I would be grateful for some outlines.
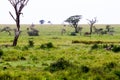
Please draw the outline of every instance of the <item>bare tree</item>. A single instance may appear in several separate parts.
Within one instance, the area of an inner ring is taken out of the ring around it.
[[[11,12],[9,12],[11,16],[14,20],[16,22],[16,26],[17,28],[15,32],[15,38],[14,36],[13,46],[16,46],[17,44],[18,39],[21,31],[20,30],[20,15],[24,13],[21,12],[24,7],[25,6],[26,6],[29,0],[8,0],[11,4],[13,7],[14,8],[16,17],[15,18]]]
[[[67,22],[72,26],[75,28],[75,33],[78,33],[78,23],[82,17],[82,15],[73,15],[75,16],[71,16],[64,21]]]
[[[97,21],[96,16],[95,18],[91,20],[87,19],[89,22],[88,24],[90,25],[90,33],[91,35],[93,26]]]

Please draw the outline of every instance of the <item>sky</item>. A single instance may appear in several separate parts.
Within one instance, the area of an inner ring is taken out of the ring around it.
[[[95,17],[97,17],[98,24],[120,24],[120,0],[29,0],[28,4],[22,9],[23,15],[21,15],[21,24],[30,24],[34,23],[35,24],[39,24],[39,20],[43,19],[44,20],[47,22],[47,21],[51,21],[54,24],[61,24],[69,17],[75,15],[82,15],[82,19],[80,20],[80,24],[86,24],[88,23],[87,19],[91,20],[92,19]],[[0,24],[15,24],[15,22],[12,18],[9,13],[9,11],[14,15],[15,15],[14,10],[12,6],[8,0],[0,0]]]

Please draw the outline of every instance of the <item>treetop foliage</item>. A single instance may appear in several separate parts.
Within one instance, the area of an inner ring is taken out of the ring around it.
[[[73,15],[75,16],[71,16],[64,21],[67,22],[71,24],[77,24],[80,20],[82,17],[82,15]]]

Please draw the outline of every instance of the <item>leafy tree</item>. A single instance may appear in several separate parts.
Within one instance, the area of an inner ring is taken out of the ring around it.
[[[13,46],[16,46],[17,44],[18,39],[21,31],[20,30],[20,15],[24,13],[21,12],[22,10],[27,4],[29,0],[8,0],[11,4],[13,7],[14,8],[16,17],[15,18],[11,12],[9,12],[11,16],[14,20],[16,23],[17,30],[16,28],[15,31],[15,38],[14,36]]]
[[[67,22],[72,26],[75,28],[75,33],[76,33],[80,32],[78,30],[78,24],[80,20],[82,17],[82,15],[73,15],[75,16],[71,16],[64,21]]]
[[[91,34],[93,30],[92,31],[93,26],[97,21],[96,16],[95,18],[91,20],[87,19],[89,22],[88,24],[90,25],[90,34]]]
[[[40,24],[44,24],[45,22],[45,20],[40,20],[40,22],[39,20]]]
[[[51,23],[53,22],[49,21],[46,23],[53,24]]]

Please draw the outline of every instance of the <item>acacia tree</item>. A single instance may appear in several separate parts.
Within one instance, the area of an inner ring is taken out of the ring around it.
[[[15,30],[15,36],[13,42],[13,46],[16,46],[17,44],[18,39],[21,31],[20,30],[20,15],[24,13],[21,12],[22,10],[27,4],[29,0],[8,0],[11,4],[13,7],[15,11],[15,16],[16,14],[15,18],[11,12],[9,12],[11,16],[14,20],[16,23],[17,30],[16,28]]]
[[[95,18],[91,20],[87,19],[89,22],[88,24],[90,25],[90,33],[91,35],[93,26],[97,21],[96,16]]]
[[[75,16],[71,16],[64,21],[69,23],[69,24],[75,28],[75,33],[76,33],[80,32],[78,30],[78,23],[82,17],[82,15],[73,15]]]
[[[44,24],[45,22],[45,20],[40,20],[39,22],[40,24]]]

